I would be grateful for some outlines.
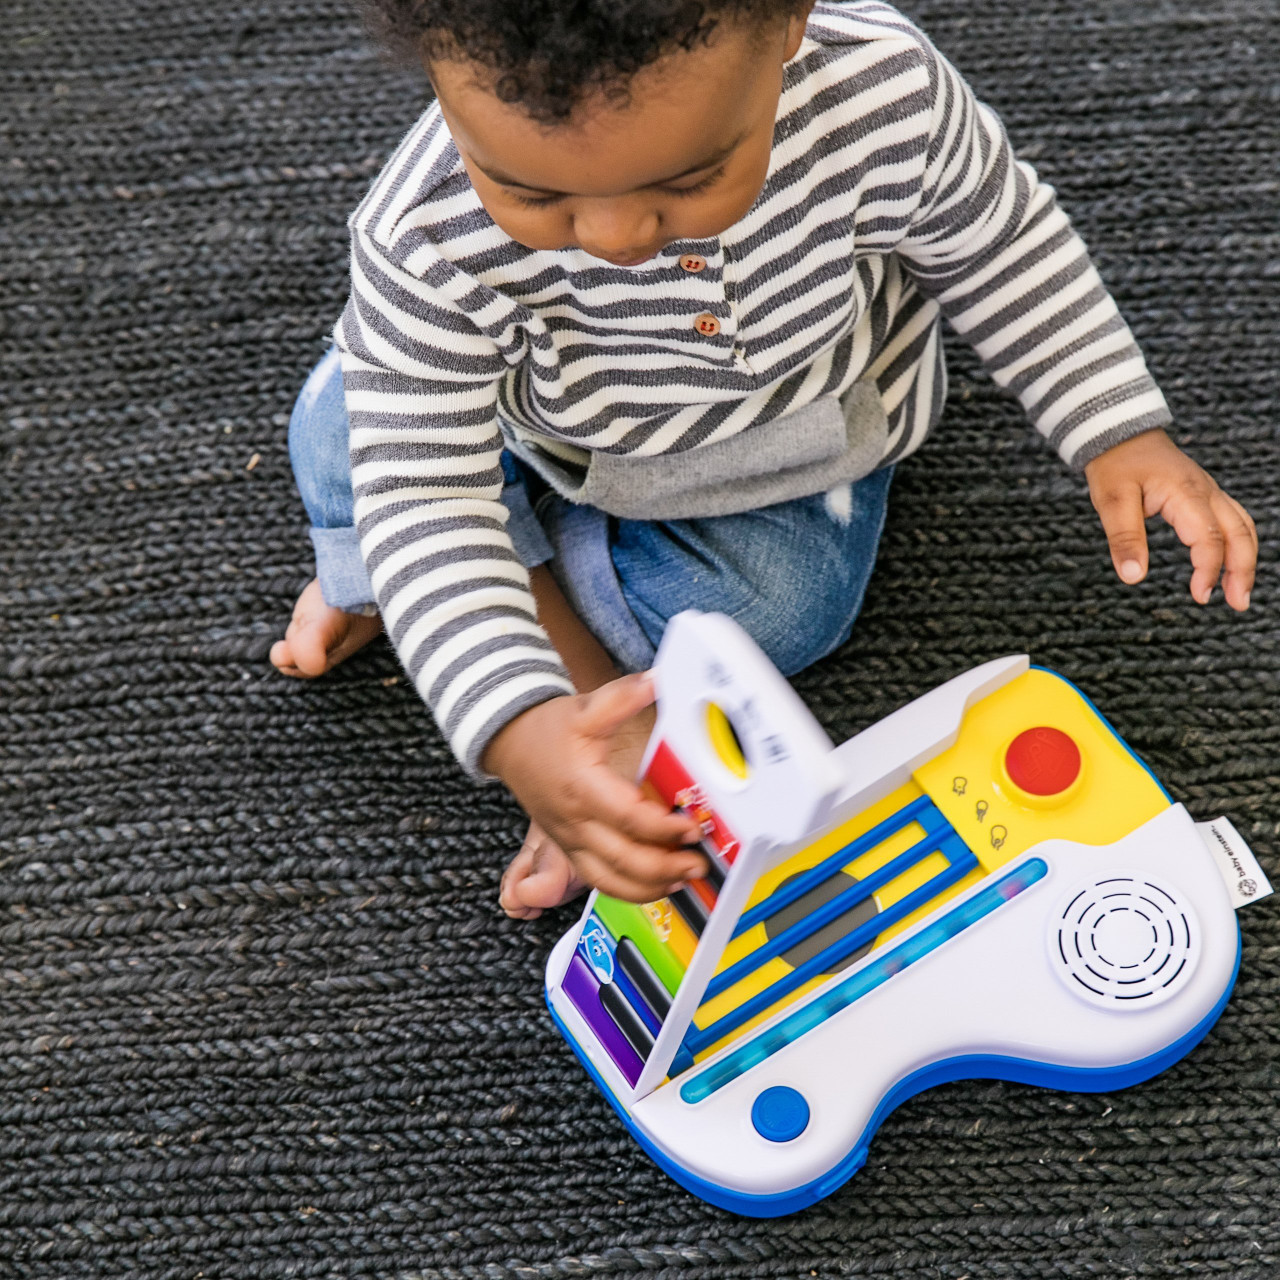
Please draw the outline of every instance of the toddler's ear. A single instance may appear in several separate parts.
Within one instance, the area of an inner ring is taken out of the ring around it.
[[[788,61],[796,55],[803,39],[808,18],[815,0],[802,0],[801,4],[793,12],[789,20],[786,36],[786,43],[784,47],[784,61]]]

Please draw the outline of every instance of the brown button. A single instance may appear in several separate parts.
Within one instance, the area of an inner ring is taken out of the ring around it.
[[[715,316],[709,313],[703,313],[695,318],[694,327],[701,335],[710,337],[715,336],[720,332],[721,324]]]
[[[693,254],[684,254],[679,259],[679,266],[687,272],[694,273],[701,272],[707,265],[705,258],[699,255]]]

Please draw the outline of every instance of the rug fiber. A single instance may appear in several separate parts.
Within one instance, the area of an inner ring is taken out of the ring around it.
[[[345,217],[426,99],[422,80],[379,60],[345,0],[7,1],[0,79],[0,1275],[28,1278],[398,1277],[402,1280],[527,1280],[643,1274],[674,1278],[893,1276],[894,1280],[1269,1279],[1280,1274],[1280,898],[1243,912],[1244,962],[1237,993],[1208,1041],[1160,1079],[1115,1095],[1087,1096],[990,1083],[951,1084],[911,1102],[888,1119],[856,1180],[806,1213],[766,1223],[736,1219],[688,1196],[644,1159],[557,1036],[541,1003],[541,964],[570,913],[519,926],[496,909],[496,881],[522,830],[513,802],[462,777],[384,643],[314,685],[276,677],[265,658],[311,565],[284,444],[288,409],[344,300]],[[898,474],[881,563],[852,641],[796,684],[837,740],[980,660],[1023,650],[1078,682],[1198,819],[1228,813],[1273,877],[1279,876],[1280,612],[1275,601],[1280,317],[1280,10],[1269,0],[914,0],[909,9],[969,76],[1076,218],[1176,411],[1178,437],[1255,513],[1262,538],[1262,574],[1247,616],[1190,602],[1186,555],[1167,532],[1155,533],[1151,580],[1134,590],[1116,581],[1082,483],[1047,454],[964,348],[953,345],[947,424]]]

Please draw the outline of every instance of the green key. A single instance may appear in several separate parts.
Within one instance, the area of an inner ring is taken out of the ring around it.
[[[641,954],[670,993],[675,994],[684,975],[684,967],[672,951],[660,937],[652,920],[642,906],[614,899],[602,894],[595,899],[594,911],[616,940],[625,936],[631,938]]]

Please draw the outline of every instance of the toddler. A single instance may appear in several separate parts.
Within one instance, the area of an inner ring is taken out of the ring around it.
[[[533,822],[500,890],[508,913],[529,917],[590,885],[631,900],[650,901],[704,871],[693,820],[667,811],[632,782],[652,714],[647,668],[668,617],[690,606],[731,614],[788,675],[847,639],[875,558],[894,464],[917,448],[940,417],[946,391],[939,322],[944,313],[1067,465],[1083,470],[1120,578],[1136,584],[1148,568],[1144,518],[1161,514],[1190,550],[1192,597],[1205,604],[1219,578],[1230,607],[1248,607],[1258,543],[1249,515],[1164,434],[1171,417],[1133,339],[1049,187],[1013,155],[1001,125],[911,21],[875,0],[371,0],[384,29],[419,56],[437,94],[351,218],[351,292],[330,352],[308,379],[290,425],[291,458],[311,521],[318,568],[271,660],[287,674],[316,677],[385,630],[464,768],[506,782]]]

